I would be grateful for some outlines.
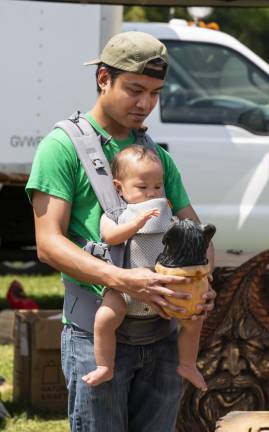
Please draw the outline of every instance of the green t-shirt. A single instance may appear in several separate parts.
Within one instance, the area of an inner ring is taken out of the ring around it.
[[[69,231],[88,240],[96,241],[100,241],[100,229],[99,231],[100,219],[103,211],[90,184],[87,176],[79,160],[72,142],[62,129],[54,129],[51,133],[46,136],[40,143],[34,159],[30,176],[26,187],[26,191],[30,199],[32,190],[35,189],[68,201],[72,207],[69,227]],[[175,215],[181,209],[189,205],[189,199],[182,183],[181,177],[170,155],[163,149],[157,145],[157,151],[162,162],[164,170],[164,182],[166,195],[172,206],[172,210]],[[131,132],[129,136],[126,140],[116,140],[112,139],[103,149],[108,161],[111,162],[115,154],[127,146],[135,142],[135,135]],[[101,128],[89,114],[85,115],[97,132],[108,138],[109,134]],[[93,284],[88,284],[76,281],[80,286],[88,288],[98,294],[102,293],[103,287]],[[74,280],[64,274],[65,279]]]

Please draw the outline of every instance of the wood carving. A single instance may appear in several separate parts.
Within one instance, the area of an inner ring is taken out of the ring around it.
[[[254,257],[236,269],[216,269],[214,287],[218,293],[214,310],[210,313],[204,324],[201,339],[198,365],[208,385],[208,391],[203,393],[196,389],[190,383],[184,383],[184,391],[182,396],[177,424],[177,432],[211,432],[215,430],[216,421],[231,411],[260,411],[269,410],[269,279],[268,275],[269,249]]]

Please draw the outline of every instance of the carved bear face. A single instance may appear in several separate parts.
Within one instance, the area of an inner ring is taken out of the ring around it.
[[[177,267],[201,265],[207,264],[206,252],[211,239],[216,231],[215,225],[209,224],[205,225],[196,223],[189,219],[179,220],[178,218],[169,228],[163,237],[162,242],[165,246],[163,251],[157,259],[160,264],[167,267]]]

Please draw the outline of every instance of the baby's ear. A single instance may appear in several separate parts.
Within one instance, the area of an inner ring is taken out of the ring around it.
[[[122,195],[122,186],[120,180],[114,179],[113,180],[113,181],[116,191],[120,194],[118,195]]]
[[[214,235],[216,231],[216,227],[212,224],[207,224],[205,225],[201,225],[203,230],[204,236],[207,240],[209,242],[212,238]]]

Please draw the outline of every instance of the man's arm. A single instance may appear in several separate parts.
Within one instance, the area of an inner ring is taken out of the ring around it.
[[[190,297],[184,293],[176,293],[165,286],[166,284],[187,283],[186,278],[177,276],[166,276],[155,273],[148,269],[141,268],[133,269],[122,269],[110,264],[104,262],[92,256],[77,246],[67,238],[67,232],[70,218],[71,206],[67,201],[36,190],[33,190],[33,204],[36,235],[37,251],[40,261],[44,262],[78,280],[86,282],[99,284],[122,291],[126,292],[133,297],[148,304],[152,305],[161,316],[167,317],[162,308],[167,307],[173,310],[179,311],[183,309],[173,305],[166,300],[163,296],[171,296],[177,298],[186,298]]]
[[[85,282],[100,283],[101,279],[106,277],[101,261],[95,259],[86,252],[77,246],[67,238],[67,232],[69,223],[71,208],[70,204],[65,200],[37,191],[33,191],[33,204],[35,224],[37,251],[40,262],[45,262],[58,270],[66,273],[73,277]],[[89,278],[89,269],[95,263],[96,274],[92,271]]]

